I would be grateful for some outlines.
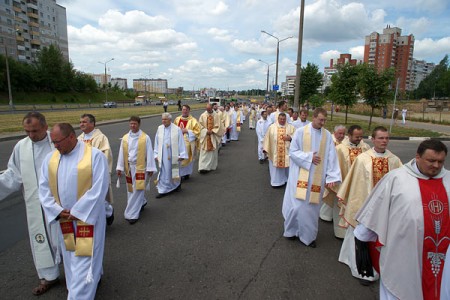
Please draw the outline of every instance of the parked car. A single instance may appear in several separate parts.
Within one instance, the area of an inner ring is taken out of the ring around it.
[[[117,108],[117,103],[115,102],[105,102],[103,106],[105,108]]]
[[[134,103],[134,106],[142,106],[143,104],[143,102],[137,101]]]
[[[169,100],[168,103],[170,105],[175,105],[175,101],[171,100]]]

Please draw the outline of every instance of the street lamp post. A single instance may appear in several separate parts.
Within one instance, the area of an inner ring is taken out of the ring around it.
[[[267,72],[266,87],[266,94],[269,94],[269,67],[275,64],[275,63],[270,64],[260,59],[259,60],[259,61],[267,65]]]
[[[104,64],[104,76],[105,92],[105,102],[108,102],[107,93],[107,63],[113,61],[114,59],[115,58],[111,58],[110,60],[103,62],[99,62],[97,63]]]
[[[290,36],[280,40],[279,38],[263,30],[260,31],[276,39],[277,40],[277,44],[276,63],[276,69],[275,82],[275,86],[278,86],[278,75],[279,57],[279,44],[284,41],[293,37],[294,36]],[[275,91],[275,102],[277,102],[278,91]]]
[[[12,95],[11,87],[10,74],[9,66],[7,49],[6,45],[4,45],[5,53],[5,59],[7,78],[7,83],[8,89],[9,103],[10,109],[12,110],[14,109]]]

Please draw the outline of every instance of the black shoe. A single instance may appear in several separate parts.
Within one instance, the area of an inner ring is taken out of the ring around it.
[[[307,244],[308,247],[315,248],[317,247],[316,242],[317,241],[312,241],[308,246]]]
[[[129,223],[131,225],[135,224],[138,220],[139,219],[126,219]]]
[[[148,203],[146,203],[142,205],[140,211],[142,212],[147,204]]]
[[[205,174],[209,172],[206,170],[199,170],[200,175],[201,174]]]
[[[190,176],[189,174],[187,175],[185,175],[184,178],[185,180],[189,180]]]
[[[173,191],[177,192],[181,191],[181,182],[180,185],[178,185],[176,189]]]
[[[372,283],[372,281],[367,280],[363,279],[359,279],[359,283],[364,286],[370,286]]]
[[[221,143],[222,147],[225,147],[227,145],[225,143]]]
[[[295,236],[290,236],[292,237],[285,237],[286,239],[291,240],[295,240],[299,237]]]
[[[259,162],[260,164],[264,164],[264,160],[260,159]]]
[[[163,194],[159,193],[155,196],[155,198],[159,198],[157,199],[165,197],[166,195],[166,193],[161,193]]]
[[[114,220],[114,211],[113,209],[112,215],[108,217],[106,217],[106,222],[108,226],[112,225]]]

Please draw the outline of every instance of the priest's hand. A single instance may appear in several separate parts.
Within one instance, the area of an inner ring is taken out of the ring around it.
[[[76,217],[72,215],[69,215],[68,220],[74,221],[78,221],[79,219]]]
[[[117,171],[117,176],[120,177],[121,177],[122,173],[122,171],[118,170]]]
[[[320,164],[321,160],[321,159],[316,153],[318,152],[314,152],[313,155],[312,163],[315,165],[316,165]]]
[[[337,182],[330,182],[332,183],[327,183],[325,184],[327,188],[331,188],[337,185],[339,183]]]
[[[69,219],[70,215],[70,211],[67,209],[63,209],[63,211],[61,211],[61,212],[58,216],[60,217],[58,218],[65,219]]]
[[[182,132],[183,134],[188,133],[188,129],[184,128],[183,127]]]
[[[283,138],[284,141],[290,141],[293,139],[288,135],[284,135]]]

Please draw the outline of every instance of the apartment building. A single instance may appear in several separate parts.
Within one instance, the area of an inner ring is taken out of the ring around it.
[[[414,37],[412,34],[405,36],[401,35],[401,29],[397,27],[391,27],[388,25],[383,31],[383,33],[374,32],[365,37],[364,62],[374,65],[378,70],[382,70],[393,67],[395,70],[396,83],[399,78],[399,90],[403,91],[412,90],[414,85],[411,79],[412,66],[413,62],[414,42]]]
[[[6,54],[22,62],[31,62],[35,61],[38,53],[43,47],[47,47],[53,44],[59,47],[65,59],[69,60],[66,8],[56,3],[56,0],[0,0],[0,54]]]

